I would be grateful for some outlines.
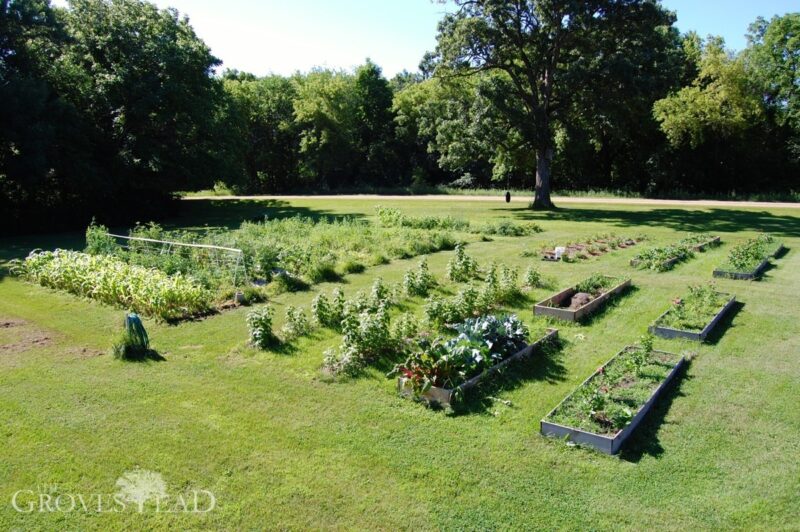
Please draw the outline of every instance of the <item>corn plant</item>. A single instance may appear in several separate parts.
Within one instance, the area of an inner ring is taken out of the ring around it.
[[[66,250],[34,251],[23,261],[18,264],[15,271],[27,279],[47,287],[65,291],[131,310],[144,315],[153,316],[165,320],[174,320],[205,313],[212,309],[213,295],[193,279],[180,274],[169,275],[159,270],[129,264],[116,257],[104,255],[94,255]]]

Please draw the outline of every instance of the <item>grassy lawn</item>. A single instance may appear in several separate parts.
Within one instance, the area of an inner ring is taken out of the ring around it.
[[[476,395],[457,413],[430,409],[397,396],[394,381],[375,368],[360,378],[330,382],[319,373],[323,350],[339,344],[340,336],[323,328],[278,352],[259,352],[247,346],[246,308],[174,326],[144,320],[154,346],[166,360],[125,364],[106,354],[123,318],[123,311],[5,277],[0,284],[0,529],[58,529],[451,528],[796,528],[800,520],[800,412],[796,398],[800,385],[800,253],[800,210],[696,209],[565,204],[555,213],[537,213],[499,199],[495,202],[383,201],[413,215],[450,215],[478,222],[502,218],[539,223],[545,231],[537,235],[470,243],[466,250],[484,266],[492,260],[524,268],[533,263],[564,289],[596,272],[631,275],[635,288],[585,325],[558,323],[564,346],[559,352],[514,367],[501,381]],[[617,458],[539,436],[539,421],[594,370],[624,346],[636,342],[649,324],[692,284],[708,281],[731,247],[762,230],[778,236],[790,250],[758,282],[716,280],[719,290],[735,294],[739,303],[707,345],[656,339],[657,350],[698,352],[685,374],[663,397]],[[217,499],[211,512],[16,512],[10,502],[16,491],[80,494],[115,493],[117,478],[137,468],[161,473],[170,493],[209,489]],[[235,226],[266,211],[314,216],[334,214],[373,218],[375,200],[310,200],[287,201],[190,201],[169,227]],[[650,236],[649,242],[573,264],[551,263],[520,256],[523,250],[537,250],[542,243],[586,237],[599,232]],[[725,243],[663,273],[633,270],[627,263],[639,247],[676,241],[690,231],[718,233]],[[0,240],[0,259],[21,256],[32,248],[83,247],[82,235],[70,234]],[[369,268],[362,274],[348,275],[341,285],[347,296],[369,287],[377,276],[396,284],[418,258]],[[273,297],[278,329],[286,305],[308,306],[318,290],[328,293],[334,284],[320,284],[306,291]],[[535,289],[516,311],[529,325],[535,322],[531,306],[556,290]],[[452,251],[429,255],[430,270],[441,280]],[[405,309],[421,313],[421,298],[404,302]]]

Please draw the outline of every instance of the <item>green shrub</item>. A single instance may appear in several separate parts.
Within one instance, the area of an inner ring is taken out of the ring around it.
[[[86,245],[85,252],[94,255],[113,255],[121,251],[114,238],[108,235],[108,230],[105,226],[96,224],[93,219],[91,223],[87,228],[86,233]]]
[[[371,362],[382,356],[390,353],[398,346],[391,333],[388,312],[385,305],[381,304],[375,311],[368,310],[346,313],[342,325],[343,338],[339,349],[329,349],[324,353],[323,368],[327,373],[335,375],[352,375],[357,373]]]
[[[676,299],[669,311],[655,324],[661,326],[679,330],[686,330],[701,331],[722,308],[727,302],[727,297],[717,292],[715,285],[711,284],[690,286],[685,297]]]
[[[447,263],[447,278],[452,281],[457,282],[464,282],[478,277],[478,266],[477,262],[466,254],[463,244],[457,244],[455,248],[455,256]]]
[[[516,353],[526,345],[529,332],[527,328],[515,315],[498,317],[490,315],[467,320],[453,326],[458,336],[449,339],[437,338],[432,341],[422,340],[417,350],[410,355],[404,363],[396,365],[392,373],[406,378],[417,395],[424,393],[433,386],[448,388],[455,388],[467,380]]]
[[[267,349],[274,345],[278,344],[278,339],[272,331],[273,311],[269,304],[262,307],[255,309],[248,313],[246,319],[249,331],[249,335],[250,343],[254,346],[261,349]]]
[[[542,274],[538,269],[533,266],[529,266],[526,270],[524,274],[524,285],[531,288],[541,288],[545,287],[546,283]]]
[[[426,297],[431,289],[437,285],[436,281],[434,277],[430,272],[427,261],[427,258],[423,257],[415,269],[408,269],[404,275],[403,282],[403,289],[406,295],[410,297],[417,296]]]
[[[311,331],[311,324],[304,310],[287,304],[284,324],[281,330],[284,341],[288,342],[299,337],[308,335]]]
[[[353,259],[349,259],[342,264],[342,270],[344,274],[353,274],[362,273],[367,267],[362,263]]]
[[[392,336],[400,341],[408,341],[414,338],[420,331],[421,325],[418,319],[411,313],[407,312],[398,315],[392,327]]]

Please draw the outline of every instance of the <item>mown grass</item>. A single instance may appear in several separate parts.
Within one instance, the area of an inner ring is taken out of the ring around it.
[[[556,212],[533,213],[517,203],[405,201],[396,206],[413,215],[450,215],[478,222],[503,218],[537,221],[546,231],[537,235],[468,244],[467,251],[484,265],[494,259],[523,269],[531,262],[557,281],[557,291],[597,272],[631,276],[636,287],[584,325],[558,322],[564,348],[523,365],[469,400],[459,413],[430,410],[396,396],[394,382],[375,369],[358,379],[330,382],[319,375],[322,351],[339,343],[337,334],[322,329],[275,352],[258,352],[246,346],[245,309],[175,326],[145,321],[153,346],[166,361],[129,364],[104,355],[122,322],[122,311],[5,277],[0,280],[0,317],[26,321],[23,328],[0,328],[0,528],[42,529],[463,528],[737,528],[788,529],[800,523],[800,415],[796,395],[800,381],[800,310],[796,294],[800,285],[800,212],[756,209],[696,209],[565,205]],[[655,349],[699,352],[682,379],[665,395],[619,457],[608,457],[539,436],[537,422],[601,364],[638,337],[688,285],[707,280],[732,246],[761,230],[773,232],[790,249],[759,282],[717,280],[719,290],[735,294],[741,304],[707,345],[657,339]],[[206,514],[107,513],[17,513],[9,504],[15,490],[40,488],[65,493],[114,493],[116,479],[137,467],[162,473],[170,492],[207,488],[217,496],[217,508]],[[634,270],[627,264],[637,247],[568,265],[521,258],[520,252],[546,242],[628,230],[650,234],[653,244],[672,242],[691,230],[721,234],[724,244],[664,274]],[[265,202],[192,201],[173,227],[234,226],[263,210]],[[373,216],[373,200],[307,200],[267,202],[284,214]],[[395,283],[418,259],[396,261],[347,276],[342,286],[347,296],[369,287],[376,276]],[[78,236],[48,236],[1,242],[4,259],[33,247],[83,246]],[[326,282],[307,291],[274,297],[277,330],[287,305],[308,307],[317,292],[337,285]],[[516,310],[527,323],[535,324],[531,304],[556,291],[536,288]],[[441,280],[451,251],[429,255],[430,270]],[[49,340],[20,349],[33,330]],[[404,303],[404,309],[420,313],[421,298]]]

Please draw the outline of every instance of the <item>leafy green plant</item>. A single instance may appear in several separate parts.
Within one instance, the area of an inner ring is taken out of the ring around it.
[[[515,315],[498,317],[490,315],[468,320],[453,327],[458,336],[448,339],[438,337],[431,341],[424,338],[420,341],[418,349],[409,356],[404,363],[396,365],[390,375],[404,376],[416,395],[424,393],[432,386],[447,388],[454,388],[480,372],[504,360],[524,347],[529,334],[528,330]]]
[[[305,312],[302,308],[295,307],[287,304],[284,324],[281,330],[283,340],[287,342],[299,337],[308,335],[312,329],[311,324]]]
[[[87,228],[85,236],[86,240],[86,245],[85,252],[94,255],[112,255],[120,252],[121,248],[117,244],[113,237],[108,234],[108,228],[102,225],[97,224],[93,218],[91,223]]]
[[[323,368],[327,373],[335,375],[340,374],[353,375],[374,360],[393,351],[399,346],[391,333],[389,315],[385,304],[381,304],[376,310],[366,309],[360,312],[347,312],[342,323],[342,342],[338,350],[334,349],[327,350],[324,354]]]
[[[720,270],[730,272],[748,273],[753,271],[766,259],[771,255],[775,253],[780,246],[771,235],[763,233],[732,248],[724,264],[719,267]]]
[[[637,267],[661,272],[669,270],[679,262],[687,260],[694,256],[694,248],[700,244],[710,242],[716,237],[707,233],[691,233],[676,243],[664,246],[649,248],[638,253],[634,256],[633,260]],[[715,241],[708,245],[716,245]]]
[[[524,286],[531,288],[546,288],[551,284],[544,277],[542,273],[535,267],[531,265],[526,270],[523,276],[523,282]]]
[[[463,244],[457,244],[455,248],[455,256],[448,262],[446,272],[448,279],[455,282],[464,282],[478,277],[479,270],[477,261],[466,254]]]
[[[332,293],[332,301],[327,298],[323,293],[320,293],[312,300],[311,309],[312,316],[315,322],[321,326],[336,329],[340,328],[345,312],[345,300],[343,292],[337,286]]]
[[[718,293],[714,284],[710,284],[692,286],[688,287],[688,294],[681,298],[677,298],[668,312],[657,321],[655,325],[678,330],[701,331],[727,302],[727,296]]]
[[[429,291],[437,285],[435,278],[430,272],[427,261],[427,258],[423,257],[415,269],[410,269],[405,272],[403,279],[403,289],[406,295],[410,297],[416,296],[427,297]]]
[[[596,297],[610,288],[622,282],[621,278],[595,273],[591,275],[591,276],[577,284],[576,284],[574,288],[576,292],[581,292],[590,294]]]
[[[267,349],[279,343],[277,336],[272,332],[273,311],[269,304],[265,306],[255,309],[248,313],[246,319],[249,331],[249,338],[252,345],[261,349]]]
[[[666,377],[681,357],[675,354],[654,351],[652,336],[644,336],[640,345],[628,347],[603,367],[599,368],[595,374],[563,401],[555,411],[549,416],[548,420],[562,425],[600,434],[615,434],[624,428]]]
[[[392,336],[400,341],[410,341],[420,332],[421,328],[420,321],[412,314],[408,312],[405,312],[396,317],[392,326]]]
[[[377,206],[376,211],[381,227],[406,227],[422,229],[436,229],[458,231],[489,235],[514,236],[524,236],[540,232],[542,229],[538,224],[532,223],[519,224],[510,220],[502,220],[490,222],[475,226],[467,220],[454,218],[449,216],[440,217],[434,216],[415,217],[407,215],[397,208]]]

